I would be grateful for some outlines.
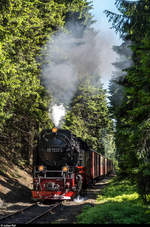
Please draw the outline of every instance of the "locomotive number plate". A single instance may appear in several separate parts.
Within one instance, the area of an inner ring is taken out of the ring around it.
[[[47,148],[47,152],[56,152],[54,153],[59,152],[63,152],[62,149],[58,148]]]

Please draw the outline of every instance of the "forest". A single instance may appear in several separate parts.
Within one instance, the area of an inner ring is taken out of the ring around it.
[[[70,103],[60,99],[65,93],[69,96],[68,91],[73,84],[71,81],[65,88],[63,73],[61,74],[58,66],[68,58],[66,49],[60,58],[53,56],[56,51],[52,49],[47,54],[49,43],[53,46],[54,34],[67,33],[71,34],[72,38],[78,41],[86,42],[84,36],[86,31],[92,34],[92,38],[96,35],[91,26],[94,22],[90,12],[92,7],[90,2],[84,0],[78,1],[75,0],[69,1],[60,0],[56,1],[44,1],[40,0],[30,1],[16,0],[18,1],[4,1],[0,3],[1,17],[0,16],[1,27],[0,25],[1,33],[0,47],[1,52],[0,59],[1,65],[0,70],[1,74],[0,83],[0,94],[1,98],[0,107],[0,148],[2,153],[7,156],[10,151],[10,157],[15,161],[23,159],[28,166],[32,160],[32,154],[39,132],[45,128],[51,128],[54,124],[50,115],[49,110],[54,103],[64,102],[67,107],[68,112],[66,116],[66,121],[62,127],[72,130],[76,135],[84,138],[95,149],[104,152],[105,143],[110,141],[109,148],[113,142],[113,124],[108,111],[105,92],[100,85],[94,85],[94,82],[98,76],[94,71],[89,72],[76,65],[75,66],[78,70],[75,75],[71,74],[73,81],[76,75],[77,85],[70,98]],[[54,85],[52,81],[54,78],[48,78],[49,87],[45,82],[50,73],[59,80]],[[51,69],[51,65],[54,67],[53,72],[44,70],[47,66]],[[60,94],[57,98],[55,94],[58,89]],[[75,33],[75,29],[79,29],[80,34]],[[61,81],[62,87],[58,87],[59,81]],[[73,44],[77,48],[80,43]],[[71,24],[77,24],[74,29]],[[61,47],[55,46],[57,50]],[[75,38],[78,34],[79,38]]]
[[[51,109],[54,104],[64,104],[66,111],[65,117],[61,122],[61,127],[70,130],[76,135],[86,141],[91,148],[103,154],[114,161],[115,169],[118,179],[126,180],[135,185],[138,194],[144,204],[150,204],[150,116],[149,112],[150,104],[150,10],[150,0],[129,1],[125,0],[116,0],[115,4],[120,13],[118,14],[106,10],[105,13],[113,29],[119,34],[124,42],[119,46],[114,46],[113,48],[120,58],[120,62],[114,62],[116,69],[112,76],[109,86],[109,97],[99,79],[101,75],[94,69],[97,67],[96,62],[91,63],[90,56],[93,60],[92,52],[86,55],[85,61],[77,62],[80,52],[67,52],[66,45],[61,56],[60,55],[61,51],[59,45],[55,47],[58,52],[59,58],[55,55],[54,45],[56,38],[61,34],[69,34],[73,43],[74,49],[79,50],[87,46],[87,35],[93,39],[92,47],[96,41],[97,34],[92,26],[95,22],[91,13],[92,7],[92,1],[84,0],[1,0],[0,5],[0,156],[10,160],[14,163],[20,166],[27,166],[32,165],[32,159],[33,151],[36,146],[38,136],[42,129],[47,128],[51,128],[55,125],[52,118]],[[58,69],[61,65],[66,66],[72,77],[69,85],[64,81],[68,77],[63,77],[63,71]],[[59,87],[56,82],[53,77],[47,79],[49,74],[57,75]],[[84,215],[79,220],[80,223],[84,223]],[[150,222],[146,218],[140,223]],[[67,98],[63,99],[63,93],[67,94]],[[85,212],[88,216],[88,210],[92,210],[87,208]],[[88,67],[89,61],[91,64],[90,70]],[[3,165],[1,165],[0,170],[3,171]],[[74,74],[74,68],[78,69]],[[92,217],[88,223],[92,222]],[[60,95],[56,94],[60,91]]]

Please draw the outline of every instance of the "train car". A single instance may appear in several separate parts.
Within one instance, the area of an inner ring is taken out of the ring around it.
[[[92,150],[90,150],[87,144],[79,138],[78,138],[69,131],[55,128],[51,129],[43,130],[40,135],[38,143],[37,148],[34,153],[33,168],[33,183],[32,198],[35,200],[70,200],[72,199],[86,189],[89,184],[95,181],[96,178],[104,176],[110,172],[112,168],[112,161],[107,159],[98,153]]]

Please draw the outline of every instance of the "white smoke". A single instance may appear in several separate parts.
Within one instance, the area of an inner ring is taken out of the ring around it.
[[[42,69],[42,77],[45,85],[51,95],[53,99],[54,106],[50,112],[52,112],[52,117],[54,122],[59,125],[58,119],[62,119],[64,116],[64,110],[62,106],[70,106],[69,105],[76,91],[78,86],[81,82],[87,78],[97,87],[101,86],[100,77],[106,70],[107,73],[109,68],[114,59],[113,50],[110,50],[111,42],[111,36],[108,38],[101,34],[90,29],[83,31],[80,25],[70,25],[71,33],[62,31],[60,31],[56,34],[48,41],[45,49],[42,54],[45,56],[45,63]],[[56,108],[56,104],[61,106],[62,108]],[[61,115],[63,116],[58,117],[58,113]],[[57,120],[55,120],[55,115],[56,117]]]
[[[52,120],[55,126],[58,127],[60,123],[61,120],[65,117],[66,111],[64,106],[62,105],[64,104],[58,105],[56,104],[52,106]]]

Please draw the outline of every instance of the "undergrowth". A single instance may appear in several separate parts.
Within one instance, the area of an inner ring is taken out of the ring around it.
[[[77,217],[77,220],[78,224],[150,224],[150,208],[148,205],[144,205],[138,193],[137,194],[136,186],[129,181],[127,180],[118,181],[117,182],[116,177],[106,188],[102,190],[102,194],[98,196],[97,201],[98,204],[93,207],[87,205],[83,208],[83,212]]]

